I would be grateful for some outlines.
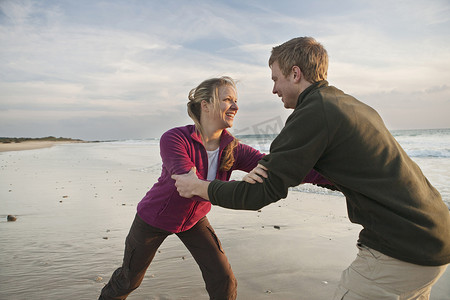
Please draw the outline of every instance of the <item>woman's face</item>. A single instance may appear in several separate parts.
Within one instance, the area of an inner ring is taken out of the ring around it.
[[[233,86],[229,85],[226,85],[219,87],[218,91],[219,101],[219,110],[217,118],[219,128],[227,128],[232,127],[235,116],[238,110],[237,99],[237,95],[236,91]]]

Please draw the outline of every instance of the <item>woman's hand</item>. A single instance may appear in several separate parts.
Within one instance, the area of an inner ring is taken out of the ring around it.
[[[268,176],[267,171],[268,169],[264,166],[260,164],[258,164],[255,168],[246,175],[244,176],[242,180],[247,182],[253,184],[257,182],[261,183],[263,182],[263,178],[267,178]]]

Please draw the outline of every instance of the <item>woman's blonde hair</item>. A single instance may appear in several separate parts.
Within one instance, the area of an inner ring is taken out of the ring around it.
[[[203,137],[204,130],[200,122],[201,116],[201,104],[203,100],[212,104],[215,111],[218,112],[220,103],[219,94],[219,88],[223,86],[232,86],[236,91],[236,83],[231,77],[225,76],[221,76],[223,77],[207,79],[191,90],[188,95],[189,102],[187,104],[188,114],[194,122],[196,128]],[[230,170],[235,160],[233,151],[238,146],[238,141],[235,137],[232,142],[223,150],[222,159],[219,170],[224,171]]]
[[[327,79],[328,59],[328,54],[324,47],[313,38],[311,37],[299,37],[290,40],[278,46],[273,47],[271,55],[269,59],[269,67],[275,62],[278,62],[280,69],[284,76],[288,76],[292,71],[292,66],[298,66],[303,74],[306,80],[312,83]]]

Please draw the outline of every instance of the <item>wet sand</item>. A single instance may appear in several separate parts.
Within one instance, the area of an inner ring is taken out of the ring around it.
[[[65,144],[43,149],[0,153],[0,228],[2,239],[0,255],[0,299],[95,299],[111,274],[121,263],[125,239],[136,211],[136,205],[160,175],[159,147],[155,145],[123,145],[116,143],[97,143],[93,144]],[[260,212],[227,210],[214,206],[208,217],[222,243],[238,280],[238,299],[272,299],[281,300],[298,299],[319,300],[331,298],[341,273],[353,261],[357,251],[355,246],[360,226],[350,223],[347,217],[344,197],[292,191],[287,198],[264,208]],[[194,260],[176,236],[170,236],[161,246],[140,288],[127,299],[208,299],[200,272]],[[431,300],[450,299],[450,271],[447,271],[433,289]],[[8,213],[17,216],[16,222],[6,222]]]

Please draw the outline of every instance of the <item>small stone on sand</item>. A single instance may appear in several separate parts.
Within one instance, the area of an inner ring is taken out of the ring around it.
[[[7,221],[10,222],[16,221],[18,219],[16,217],[12,215],[8,215],[7,217]]]

